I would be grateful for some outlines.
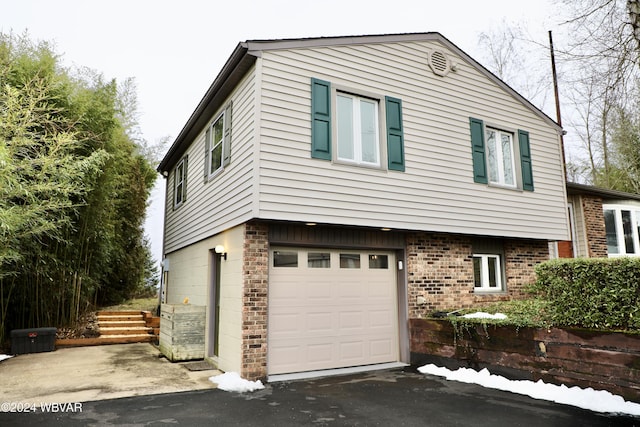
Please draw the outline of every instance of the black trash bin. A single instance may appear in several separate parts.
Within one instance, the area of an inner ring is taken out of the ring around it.
[[[47,327],[45,328],[21,329],[11,331],[11,351],[13,355],[20,354],[46,352],[55,351],[55,342],[57,329],[53,327]]]

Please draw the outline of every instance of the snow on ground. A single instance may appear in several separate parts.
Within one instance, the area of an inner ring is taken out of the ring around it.
[[[234,372],[228,372],[220,375],[210,377],[209,380],[218,385],[218,389],[226,391],[245,392],[249,391],[250,392],[257,390],[264,389],[264,386],[261,381],[251,381],[242,379],[238,373]]]
[[[0,362],[6,359],[13,357],[14,356],[8,355],[0,354]]]
[[[475,312],[477,313],[472,313],[461,316],[461,317],[465,318],[486,319],[497,319],[502,320],[507,318],[507,316],[506,315],[501,313],[491,314],[483,312]]]
[[[492,374],[487,369],[483,369],[479,372],[468,368],[460,368],[455,371],[429,364],[417,369],[422,373],[445,377],[448,380],[477,384],[488,388],[492,388],[519,394],[527,395],[535,399],[548,400],[558,403],[570,405],[597,412],[606,413],[616,413],[640,416],[640,404],[626,401],[622,397],[603,390],[595,390],[591,388],[583,389],[575,386],[570,387],[545,383],[541,380],[535,382],[527,380],[509,380],[504,377]]]

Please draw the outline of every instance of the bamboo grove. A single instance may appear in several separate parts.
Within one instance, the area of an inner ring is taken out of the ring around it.
[[[150,284],[145,279],[149,276],[150,250],[142,229],[149,194],[155,179],[154,167],[136,142],[135,102],[131,102],[131,80],[120,85],[113,81],[105,81],[101,75],[91,70],[70,70],[63,67],[59,58],[47,43],[30,41],[27,36],[0,34],[0,347],[11,329],[50,326],[58,327],[71,324],[91,306],[117,302],[139,292]]]

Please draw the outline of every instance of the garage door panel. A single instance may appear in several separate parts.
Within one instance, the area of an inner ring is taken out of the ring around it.
[[[305,316],[306,320],[306,329],[309,333],[314,334],[330,334],[335,328],[333,325],[333,318],[331,313],[310,313]]]
[[[303,359],[302,357],[305,350],[298,345],[292,345],[290,346],[279,346],[270,350],[270,355],[273,359],[278,360],[278,366],[281,367],[299,366]]]
[[[339,355],[341,360],[347,363],[359,363],[365,357],[365,352],[364,345],[362,341],[352,341],[350,342],[343,342],[339,344]]]
[[[333,345],[330,343],[320,344],[308,345],[306,349],[307,353],[307,360],[312,363],[330,363],[334,358],[334,354]]]
[[[363,283],[359,283],[349,282],[347,279],[336,285],[337,291],[339,298],[349,298],[357,300],[361,300],[365,296],[367,295],[367,290]]]
[[[269,326],[274,329],[274,334],[279,335],[289,335],[294,334],[299,335],[302,331],[302,327],[301,314],[297,313],[290,313],[286,314],[278,314],[270,317],[270,321]]]
[[[371,340],[369,343],[369,349],[371,357],[386,357],[389,353],[393,344],[391,340],[385,339],[379,339],[375,340]]]
[[[303,287],[310,304],[311,303],[326,303],[333,298],[332,291],[332,286],[327,286],[326,282],[309,282],[300,284],[301,287]]]
[[[383,327],[388,328],[393,323],[393,317],[395,314],[388,310],[378,310],[373,312],[369,311],[369,323],[370,327],[375,328]]]
[[[288,252],[298,252],[298,266],[277,268],[270,262],[268,345],[268,374],[275,374],[353,366],[396,361],[398,356],[398,344],[397,307],[395,269],[369,269],[369,253],[360,252],[360,268],[340,268],[340,250],[316,250],[300,248],[288,249]],[[323,262],[312,265],[321,265],[326,268],[309,268],[306,255],[310,253],[330,253],[330,262],[326,255]],[[392,253],[381,255],[387,257],[389,267],[395,263]],[[344,265],[354,266],[356,257],[352,254]],[[287,352],[295,352],[295,357]]]
[[[338,317],[339,323],[337,326],[340,331],[350,333],[354,333],[354,329],[362,330],[365,323],[364,319],[365,315],[362,311],[352,311],[348,312],[340,312]]]

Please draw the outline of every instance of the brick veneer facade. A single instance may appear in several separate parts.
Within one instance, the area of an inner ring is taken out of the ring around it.
[[[548,241],[536,240],[506,239],[504,243],[507,283],[507,287],[510,297],[517,298],[527,297],[526,290],[527,285],[531,284],[536,280],[535,271],[535,266],[549,259],[549,248]]]
[[[467,236],[437,233],[409,233],[406,239],[407,296],[409,301],[408,318],[421,318],[435,310],[470,307],[493,301],[520,297],[524,295],[524,286],[534,281],[534,266],[548,258],[547,241],[503,239],[507,292],[492,294],[474,294],[473,255],[473,239]],[[241,376],[250,380],[261,379],[267,377],[267,324],[268,308],[269,232],[267,224],[256,222],[245,223],[244,238],[242,333],[242,353]],[[417,296],[424,296],[427,301],[427,305],[418,305]]]
[[[250,222],[245,224],[244,237],[243,286],[242,329],[242,365],[240,376],[252,380],[267,377],[267,333],[268,283],[268,225]]]
[[[547,241],[506,239],[503,241],[507,287],[507,293],[483,294],[474,293],[473,257],[472,237],[433,233],[414,233],[407,236],[408,312],[409,318],[420,318],[436,310],[446,310],[471,307],[475,305],[495,301],[524,297],[526,285],[535,281],[534,266],[549,258]],[[418,305],[417,296],[426,298],[426,305]]]
[[[581,198],[585,225],[585,229],[588,246],[588,257],[607,257],[608,253],[602,201],[602,197],[582,195]]]

